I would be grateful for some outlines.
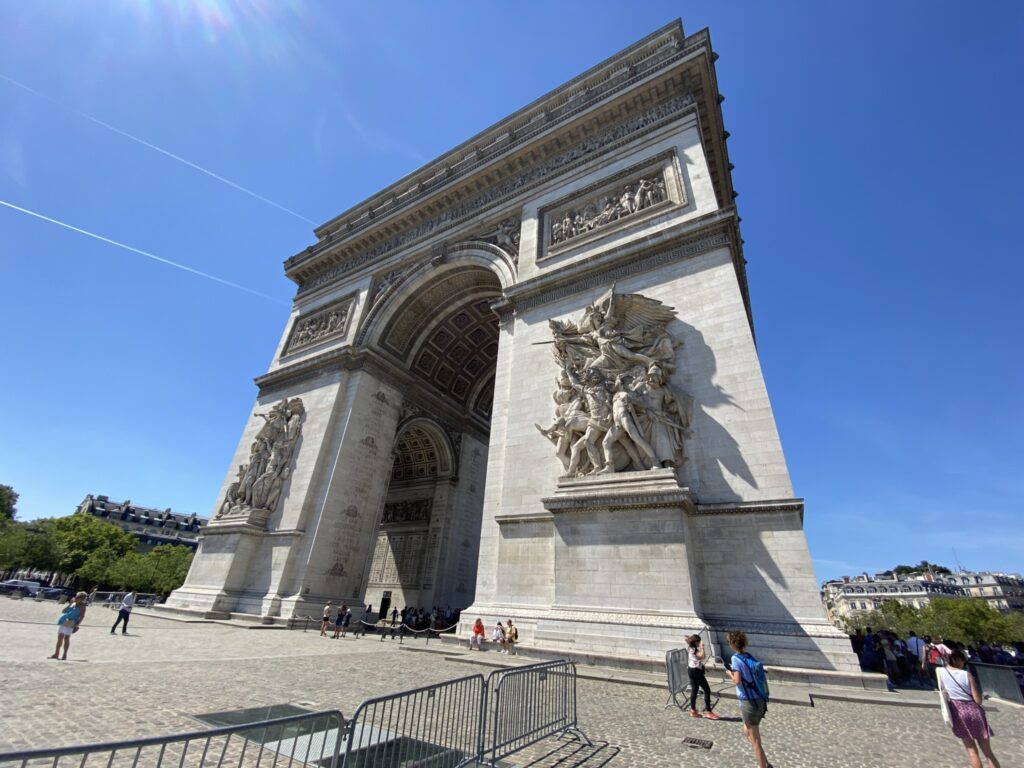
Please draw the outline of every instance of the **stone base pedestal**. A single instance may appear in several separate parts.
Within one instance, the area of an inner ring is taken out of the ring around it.
[[[560,479],[554,495],[541,500],[548,514],[531,516],[530,525],[549,525],[554,577],[553,599],[547,607],[520,603],[513,595],[487,602],[480,601],[462,613],[460,637],[471,632],[472,623],[479,615],[489,631],[496,621],[515,620],[523,647],[542,655],[563,655],[588,663],[640,669],[663,665],[665,651],[683,646],[685,636],[701,632],[717,656],[730,656],[725,634],[733,629],[747,632],[750,650],[767,664],[802,675],[821,670],[834,684],[865,685],[847,637],[833,628],[822,615],[802,528],[802,501],[793,499],[771,502],[701,505],[670,468],[645,471]],[[502,527],[515,525],[522,519],[497,516]]]

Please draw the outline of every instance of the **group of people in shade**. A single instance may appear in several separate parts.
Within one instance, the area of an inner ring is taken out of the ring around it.
[[[961,739],[968,754],[972,768],[981,768],[983,754],[991,768],[999,768],[999,763],[992,751],[990,743],[992,732],[983,708],[980,689],[974,676],[968,668],[968,663],[973,660],[993,664],[1016,664],[1020,657],[1019,649],[980,642],[976,648],[939,637],[924,636],[919,638],[912,630],[905,641],[890,631],[874,632],[870,626],[864,631],[858,629],[850,637],[852,648],[858,656],[862,670],[885,673],[891,686],[913,683],[939,691],[942,706],[954,736]]]
[[[372,605],[366,605],[362,610],[356,629],[370,627],[380,628],[390,626],[392,636],[407,629],[415,632],[431,629],[440,631],[450,629],[458,620],[459,612],[448,607],[443,609],[436,606],[429,613],[422,609],[407,607],[400,612],[396,607],[390,613],[390,625],[388,623],[388,614],[384,612],[374,614]],[[332,638],[344,638],[354,620],[352,610],[343,602],[338,605],[329,602],[324,606],[319,635],[324,636],[333,629]]]
[[[499,652],[505,654],[516,655],[515,647],[518,641],[518,629],[510,618],[504,626],[499,620],[492,631],[491,641],[500,648]],[[486,638],[486,631],[482,619],[476,618],[469,640],[471,650],[481,651]]]

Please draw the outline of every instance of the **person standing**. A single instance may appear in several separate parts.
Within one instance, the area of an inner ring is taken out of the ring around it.
[[[712,711],[710,686],[707,680],[705,671],[706,655],[699,635],[695,634],[686,638],[688,659],[688,673],[690,685],[690,709],[691,717],[698,718],[702,715],[696,711],[696,703],[699,689],[703,690],[704,704],[704,717],[714,720],[720,720],[719,716]]]
[[[337,639],[341,635],[345,613],[348,611],[347,604],[343,603],[339,609],[337,614],[335,617],[335,628],[331,639]]]
[[[352,611],[345,605],[342,610],[341,621],[341,638],[345,638],[353,616]]]
[[[921,681],[926,673],[923,656],[926,644],[921,638],[917,637],[915,631],[910,631],[906,644],[910,656],[911,670],[911,676]]]
[[[732,631],[727,634],[728,641],[734,652],[731,661],[729,674],[736,687],[744,733],[753,750],[759,768],[772,768],[767,758],[762,744],[759,726],[767,711],[768,691],[763,665],[755,658],[746,652],[747,638],[743,631]]]
[[[1001,768],[991,748],[990,741],[992,732],[981,704],[982,698],[974,676],[966,669],[967,659],[961,650],[957,649],[949,653],[948,666],[939,669],[937,674],[940,691],[945,691],[949,701],[949,716],[953,735],[961,739],[968,754],[971,768],[982,768],[982,762],[978,753],[979,749],[985,756],[989,768]]]
[[[118,607],[118,616],[110,631],[113,635],[119,624],[122,624],[122,635],[127,634],[127,628],[130,615],[135,603],[136,597],[136,592],[130,589],[122,598]]]
[[[66,660],[70,642],[71,635],[77,631],[86,614],[88,595],[83,591],[79,591],[72,602],[65,607],[58,620],[58,636],[54,653],[47,658],[62,660]],[[63,646],[63,654],[61,652]]]
[[[322,618],[320,630],[320,635],[325,637],[328,628],[331,622],[332,602],[328,601],[324,607],[322,615]]]
[[[512,620],[510,618],[507,623],[506,634],[506,651],[511,655],[516,655],[515,646],[518,640],[518,629],[513,624]]]

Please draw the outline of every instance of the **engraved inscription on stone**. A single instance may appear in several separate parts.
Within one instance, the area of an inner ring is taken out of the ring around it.
[[[675,316],[675,309],[638,294],[615,294],[613,285],[601,298],[587,307],[577,321],[548,321],[554,337],[553,357],[560,369],[553,398],[556,405],[554,422],[548,427],[534,426],[552,442],[568,476],[677,467],[685,461],[684,441],[690,434],[692,398],[669,387],[668,379],[675,367],[676,350],[681,344],[668,333],[666,326]]]
[[[549,216],[550,244],[555,245],[568,241],[655,207],[668,201],[664,170],[658,170],[607,188]]]
[[[265,422],[251,444],[249,462],[239,466],[237,480],[231,484],[216,518],[235,517],[249,517],[253,522],[263,523],[276,508],[282,488],[290,473],[295,445],[300,435],[305,411],[301,398],[293,398],[274,405],[269,412],[255,414]]]
[[[343,336],[346,332],[353,302],[353,298],[349,296],[334,302],[325,307],[298,318],[295,323],[285,350],[285,355],[297,351],[316,343],[332,338]]]
[[[409,501],[399,501],[386,503],[383,510],[382,523],[387,524],[422,522],[429,521],[433,500],[428,498]]]

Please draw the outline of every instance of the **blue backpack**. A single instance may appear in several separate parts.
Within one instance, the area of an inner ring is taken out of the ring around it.
[[[763,664],[752,656],[744,653],[735,655],[741,659],[746,666],[753,682],[748,682],[745,676],[741,673],[741,684],[747,694],[748,698],[757,698],[762,699],[767,703],[770,697],[769,685]]]

